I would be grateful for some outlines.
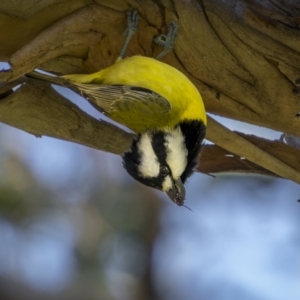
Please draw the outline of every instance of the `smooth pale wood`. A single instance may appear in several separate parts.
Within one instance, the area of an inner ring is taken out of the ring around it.
[[[0,100],[0,122],[7,124],[25,131],[38,137],[47,136],[77,143],[90,147],[120,155],[125,151],[129,149],[133,135],[128,133],[117,127],[104,121],[100,121],[93,118],[84,112],[75,105],[55,91],[49,84],[33,83],[24,84],[24,85],[14,93],[5,98]]]
[[[251,173],[267,175],[279,176],[256,164],[251,162],[244,157],[242,157],[215,145],[208,144],[203,146],[200,162],[198,166],[198,171],[204,173],[217,173],[230,172]],[[300,149],[295,148],[288,145],[279,140],[272,141],[252,135],[244,134],[240,132],[234,132],[249,142],[273,156],[279,159],[299,172],[300,172]]]
[[[300,184],[300,173],[296,170],[263,150],[245,139],[236,133],[231,131],[210,117],[208,117],[207,138],[209,140],[221,147],[235,154],[245,158],[250,161],[257,164],[281,177],[289,179]]]

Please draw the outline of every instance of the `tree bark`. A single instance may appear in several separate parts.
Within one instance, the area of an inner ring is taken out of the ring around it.
[[[166,31],[166,25],[172,20],[178,21],[180,28],[174,50],[164,58],[165,62],[177,68],[188,76],[202,94],[207,111],[210,113],[269,128],[297,136],[300,132],[299,103],[299,88],[296,82],[299,77],[300,63],[299,27],[300,23],[300,5],[299,1],[277,0],[267,1],[249,0],[155,1],[120,0],[110,1],[55,1],[41,2],[36,0],[24,1],[15,1],[1,3],[0,24],[2,29],[0,56],[2,60],[9,61],[11,68],[0,73],[0,80],[4,82],[12,82],[37,67],[60,74],[93,72],[112,64],[116,59],[124,41],[122,34],[126,26],[125,10],[137,8],[141,16],[138,31],[129,47],[128,56],[136,54],[154,56],[161,50],[159,46],[152,43],[154,37],[158,34]],[[131,136],[104,122],[97,121],[78,109],[68,107],[67,100],[44,87],[39,83],[26,83],[22,88],[7,96],[7,91],[3,95],[0,104],[0,121],[38,135],[47,135],[75,142],[106,151],[119,154],[129,147]],[[211,119],[208,125],[208,139],[219,146],[260,166],[280,176],[300,183],[299,163],[296,157],[293,162],[284,160],[284,150],[275,157],[251,142],[230,131]],[[42,101],[36,101],[43,89]],[[285,150],[295,153],[286,144]],[[224,164],[229,162],[228,158],[221,160]],[[74,113],[67,113],[69,109]],[[221,163],[219,170],[223,169]]]

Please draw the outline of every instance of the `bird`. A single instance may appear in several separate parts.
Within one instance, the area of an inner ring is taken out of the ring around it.
[[[179,206],[184,206],[186,193],[184,184],[193,173],[198,163],[201,150],[205,136],[207,122],[204,104],[201,96],[198,90],[190,80],[179,70],[159,60],[172,49],[177,35],[178,27],[177,22],[173,21],[168,25],[168,31],[166,35],[160,35],[155,38],[155,42],[163,46],[163,51],[155,58],[136,55],[129,57],[125,57],[126,50],[131,39],[137,30],[138,14],[136,10],[127,11],[127,18],[128,26],[125,32],[126,40],[118,58],[114,64],[106,68],[91,74],[74,74],[58,76],[49,75],[34,71],[27,74],[29,77],[68,87],[85,98],[94,106],[111,119],[131,129],[136,135],[132,141],[130,149],[123,154],[123,166],[130,176],[144,185],[166,192],[170,199]]]

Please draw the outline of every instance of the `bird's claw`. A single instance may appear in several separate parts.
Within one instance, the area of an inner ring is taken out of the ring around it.
[[[123,34],[123,35],[127,37],[129,34],[134,35],[137,29],[138,19],[139,18],[138,11],[136,10],[131,10],[126,12],[127,18],[127,27]]]
[[[159,35],[154,38],[154,41],[155,43],[164,47],[164,50],[155,58],[158,59],[159,59],[166,55],[166,54],[172,50],[175,42],[176,37],[177,37],[179,25],[178,24],[176,21],[172,21],[166,26],[168,27],[168,31],[166,35],[164,34]]]

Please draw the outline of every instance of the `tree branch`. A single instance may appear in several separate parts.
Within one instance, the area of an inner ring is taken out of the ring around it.
[[[281,177],[289,179],[300,184],[300,173],[291,166],[287,164],[279,159],[273,156],[273,153],[271,154],[260,148],[243,137],[225,127],[213,119],[209,117],[208,120],[207,135],[207,139],[213,142],[217,145],[228,151],[241,157],[245,157],[248,160],[276,174]]]
[[[81,144],[90,147],[116,154],[120,154],[129,149],[133,135],[128,133],[117,127],[104,121],[99,121],[93,118],[81,110],[75,105],[55,91],[49,84],[44,84],[40,82],[35,82],[33,80],[24,85],[15,92],[0,101],[0,121],[11,126],[18,128],[39,137],[44,135]]]
[[[297,136],[300,134],[299,102],[295,81],[300,75],[299,19],[295,13],[300,7],[292,1],[281,1],[280,6],[272,4],[275,1],[243,0],[232,0],[224,1],[216,0],[188,1],[174,0],[165,7],[163,2],[159,5],[149,0],[143,2],[132,0],[112,1],[106,7],[97,4],[78,7],[70,1],[61,6],[54,1],[49,7],[49,13],[45,14],[45,9],[37,9],[33,15],[24,13],[28,19],[18,21],[13,16],[23,14],[15,11],[15,4],[11,7],[10,1],[5,4],[7,15],[0,17],[0,26],[10,33],[0,37],[0,42],[4,45],[0,50],[0,57],[10,57],[11,69],[0,73],[0,81],[12,80],[30,71],[39,64],[59,73],[89,73],[103,68],[114,63],[123,42],[121,36],[126,26],[125,10],[133,7],[138,9],[141,16],[137,33],[130,44],[127,56],[139,54],[150,56],[159,51],[159,46],[152,44],[153,37],[160,32],[165,32],[167,23],[171,20],[177,20],[180,27],[174,50],[165,57],[165,61],[187,75],[199,90],[203,97],[207,111],[223,116],[270,128]],[[10,91],[5,92],[0,103],[0,121],[37,135],[46,135],[79,143],[98,149],[119,154],[129,148],[131,136],[110,124],[93,119],[50,88],[39,83],[24,84],[16,93],[8,95]],[[278,175],[300,182],[299,173],[293,169],[293,164],[285,163],[283,158],[276,158],[211,119],[208,125],[208,138],[226,150],[244,157]],[[34,29],[27,35],[20,34],[23,27]],[[30,0],[31,5],[40,1]]]

